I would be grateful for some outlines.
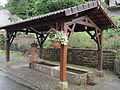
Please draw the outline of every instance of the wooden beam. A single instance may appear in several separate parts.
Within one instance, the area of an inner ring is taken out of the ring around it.
[[[86,18],[96,29],[100,32],[102,30],[90,19],[87,15]]]
[[[84,21],[80,21],[76,23],[78,24],[91,27],[96,27],[94,26],[90,23]]]
[[[71,21],[67,22],[68,27],[70,25],[72,25],[80,21],[82,21],[86,19],[86,16],[81,16],[83,17],[76,18]]]

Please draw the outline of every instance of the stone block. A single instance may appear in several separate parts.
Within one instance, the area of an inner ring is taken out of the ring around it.
[[[99,70],[96,71],[96,76],[99,77],[104,77],[104,72]]]
[[[58,89],[56,90],[68,90],[68,82],[60,82],[62,81],[58,82]]]

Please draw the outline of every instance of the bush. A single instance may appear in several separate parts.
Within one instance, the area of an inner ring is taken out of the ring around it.
[[[27,54],[27,56],[30,52],[30,45],[29,45],[26,43],[22,43],[14,42],[11,46],[11,50],[16,51],[23,52],[23,54]]]

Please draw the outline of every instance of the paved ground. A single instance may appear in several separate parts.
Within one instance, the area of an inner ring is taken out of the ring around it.
[[[2,71],[0,71],[0,90],[33,90],[35,89],[31,89],[31,88],[19,83],[18,83],[15,81],[11,79],[10,79],[8,75]]]
[[[13,84],[15,88],[16,87],[19,88],[15,90],[33,90],[31,89],[40,90],[56,90],[57,86],[57,84],[59,80],[55,78],[49,76],[34,70],[29,69],[26,65],[26,68],[23,64],[23,67],[20,63],[19,65],[12,65],[11,68],[1,68],[5,70],[8,75],[8,78],[4,77],[3,79],[4,83],[7,87],[12,87]],[[106,72],[105,75],[105,77],[101,78],[96,78],[94,82],[97,84],[93,86],[82,86],[69,83],[69,90],[120,90],[120,79],[114,75],[114,74],[110,72]],[[2,90],[6,87],[2,86],[1,87],[1,81],[0,83],[0,89],[3,88]],[[14,83],[12,84],[12,86],[10,82]],[[0,79],[2,78],[1,76]],[[22,87],[23,89],[20,88]],[[13,90],[15,89],[10,89]]]
[[[31,85],[28,85],[29,87],[39,90],[39,89],[44,90],[56,90],[57,86],[57,84],[59,80],[55,78],[49,76],[36,71],[32,70],[28,68],[17,68],[13,69],[14,68],[10,69],[6,69],[6,71],[9,73],[13,73],[11,74],[18,77],[16,78],[19,78],[21,80],[26,81],[21,83],[24,84],[26,84],[27,83]],[[69,83],[69,90],[120,90],[120,80],[112,74],[107,72],[104,78],[96,78],[95,81],[96,85],[94,86],[82,86]],[[19,80],[15,80],[18,82],[19,82]]]

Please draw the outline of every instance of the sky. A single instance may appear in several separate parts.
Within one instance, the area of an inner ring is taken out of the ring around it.
[[[7,0],[0,0],[1,5],[5,6],[3,5],[7,3]]]

